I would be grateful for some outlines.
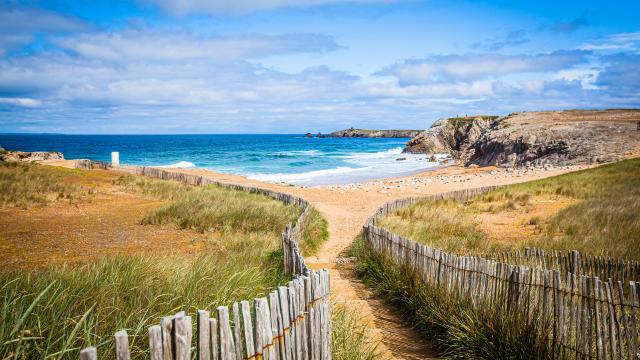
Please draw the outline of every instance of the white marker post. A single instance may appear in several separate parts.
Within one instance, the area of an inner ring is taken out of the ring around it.
[[[119,152],[112,152],[111,155],[111,166],[114,167],[119,167]]]

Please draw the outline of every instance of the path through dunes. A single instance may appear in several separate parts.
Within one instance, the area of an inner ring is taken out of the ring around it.
[[[432,359],[437,358],[437,354],[429,343],[422,339],[419,333],[411,328],[404,326],[402,320],[396,311],[373,294],[371,290],[356,277],[352,262],[345,258],[347,247],[358,234],[366,218],[375,210],[375,206],[347,206],[338,196],[335,203],[313,202],[327,220],[329,224],[330,239],[322,249],[318,258],[308,258],[307,263],[312,269],[330,268],[332,300],[336,302],[343,302],[348,306],[358,310],[364,321],[368,321],[370,331],[369,335],[372,340],[378,342],[378,350],[385,359]]]
[[[504,171],[497,171],[491,174],[492,168],[478,169],[467,169],[455,167],[450,167],[400,180],[396,179],[358,187],[343,187],[338,189],[329,187],[307,188],[265,183],[234,175],[221,174],[201,169],[175,169],[187,173],[204,175],[223,182],[250,185],[292,194],[304,198],[319,210],[329,223],[329,240],[322,245],[317,257],[307,257],[307,264],[314,269],[330,268],[332,300],[346,303],[360,312],[369,329],[372,340],[380,343],[378,348],[385,359],[420,359],[439,358],[427,340],[422,339],[419,333],[405,326],[397,312],[374,294],[357,278],[353,270],[353,263],[344,257],[350,245],[360,231],[365,220],[381,205],[393,199],[439,193],[466,188],[474,188],[491,185],[500,185],[528,181],[561,174],[578,169],[574,167],[544,171],[533,171],[523,176],[513,176]],[[55,165],[73,166],[73,161],[55,162]],[[461,181],[453,179],[466,179]]]
[[[329,240],[320,247],[317,257],[307,257],[307,263],[312,269],[330,268],[332,299],[337,302],[343,302],[360,312],[370,331],[371,340],[378,343],[378,349],[384,359],[431,359],[439,358],[432,345],[416,331],[404,325],[397,311],[378,297],[358,279],[353,270],[353,263],[346,258],[349,246],[361,230],[366,219],[382,204],[393,199],[439,193],[460,189],[523,182],[564,173],[577,168],[560,170],[538,171],[519,177],[505,175],[500,172],[493,176],[488,172],[493,169],[475,170],[452,167],[420,175],[419,178],[429,178],[431,182],[424,186],[410,186],[410,181],[402,185],[392,185],[394,180],[383,190],[376,190],[369,187],[338,189],[325,187],[311,188],[304,188],[257,182],[240,176],[215,174],[204,170],[187,170],[188,172],[211,176],[221,181],[249,184],[288,193],[305,198],[322,213],[329,225]],[[470,179],[463,182],[450,181],[455,175]]]

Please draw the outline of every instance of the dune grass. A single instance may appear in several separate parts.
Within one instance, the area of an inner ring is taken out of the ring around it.
[[[114,183],[134,192],[170,200],[172,203],[155,210],[140,221],[145,225],[174,223],[183,228],[190,228],[201,232],[210,231],[227,231],[233,229],[238,231],[257,232],[275,232],[279,234],[289,222],[293,221],[302,210],[293,205],[285,205],[266,196],[237,190],[226,189],[215,185],[203,186],[193,186],[171,181],[165,181],[127,175],[117,179]]]
[[[331,308],[332,314],[332,333],[333,359],[338,360],[371,360],[381,358],[377,348],[377,344],[370,339],[367,334],[367,327],[363,323],[360,315],[357,309],[350,307],[345,304],[332,303]]]
[[[534,246],[557,250],[577,250],[583,253],[640,260],[640,162],[638,158],[540,180],[507,186],[463,201],[452,200],[424,201],[407,208],[398,210],[380,222],[382,226],[394,232],[432,246],[460,253],[473,253],[515,249],[527,246]],[[482,214],[501,214],[507,217],[516,214],[526,214],[540,201],[554,201],[567,200],[571,204],[546,216],[530,216],[522,226],[535,225],[535,234],[513,243],[491,241],[479,228],[475,215]]]
[[[47,168],[27,163],[4,162],[0,160],[0,206],[5,207],[11,207],[24,208],[30,205],[37,204],[42,205],[58,200],[64,200],[71,201],[76,200],[80,189],[75,185],[67,181],[68,177],[78,176],[79,172],[71,169],[55,168]]]
[[[116,191],[127,191],[168,200],[169,204],[153,211],[139,221],[147,226],[169,223],[207,233],[207,250],[198,254],[179,254],[168,256],[129,256],[107,257],[90,264],[57,266],[33,270],[25,269],[1,270],[0,276],[0,359],[77,358],[79,349],[89,345],[97,346],[100,353],[113,356],[113,335],[118,330],[127,329],[133,358],[143,358],[148,352],[147,327],[159,322],[161,317],[183,310],[193,313],[197,309],[210,309],[236,301],[263,296],[272,288],[289,280],[282,270],[282,254],[279,248],[281,231],[300,214],[300,209],[260,195],[225,189],[216,186],[195,187],[173,182],[128,176],[111,179]],[[68,172],[49,167],[18,165],[10,170],[20,174],[4,180],[9,184],[16,182],[68,185],[74,183],[70,177],[58,175],[58,171]],[[315,236],[326,236],[326,223],[317,212],[309,219],[311,227],[304,236],[309,250],[317,249],[319,241]],[[46,194],[49,188],[29,184],[24,191]],[[70,174],[84,176],[85,172],[70,170]]]
[[[124,328],[129,334],[133,358],[142,358],[148,352],[147,327],[157,323],[164,316],[183,310],[193,313],[196,309],[214,309],[220,305],[227,305],[234,301],[264,296],[272,287],[287,282],[275,253],[260,238],[249,236],[228,237],[225,251],[187,257],[183,256],[119,257],[105,258],[96,263],[78,266],[62,266],[36,271],[17,270],[0,272],[1,296],[0,358],[25,359],[53,357],[58,358],[77,358],[79,349],[91,345],[98,346],[99,352],[112,357],[113,333]]]
[[[389,258],[367,247],[360,236],[354,243],[350,253],[357,258],[356,269],[359,276],[379,295],[402,311],[407,323],[422,332],[426,338],[434,341],[444,359],[544,359],[551,358],[546,343],[551,331],[549,327],[530,322],[519,312],[510,312],[501,307],[490,306],[478,308],[467,298],[461,298],[450,294],[443,288],[439,288],[423,283],[420,278],[409,266],[397,265]]]
[[[322,244],[329,238],[328,224],[317,209],[313,208],[311,214],[307,220],[307,223],[302,238],[302,243],[299,244],[303,255],[306,256],[316,256]]]

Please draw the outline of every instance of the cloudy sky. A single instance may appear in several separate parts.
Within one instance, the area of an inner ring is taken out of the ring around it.
[[[400,0],[223,0],[0,1],[0,132],[113,133],[292,133],[328,131],[351,126],[373,128],[425,128],[438,117],[483,113],[502,114],[524,110],[640,107],[640,1],[521,1],[501,0],[473,1]]]

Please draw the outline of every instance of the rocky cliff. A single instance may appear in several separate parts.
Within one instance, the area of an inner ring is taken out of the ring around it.
[[[350,128],[345,130],[336,131],[331,133],[322,135],[321,137],[334,137],[357,138],[412,138],[416,136],[422,132],[422,130],[370,130]]]
[[[63,154],[59,152],[32,152],[12,151],[0,150],[0,161],[14,162],[25,161],[32,161],[55,160],[64,160]]]
[[[608,110],[604,111],[568,111],[515,113],[505,117],[485,116],[442,119],[433,124],[430,129],[421,133],[408,142],[405,151],[412,153],[449,153],[463,165],[532,166],[553,165],[557,166],[609,162],[640,154],[640,132],[637,124],[640,120],[640,111],[632,110]]]

